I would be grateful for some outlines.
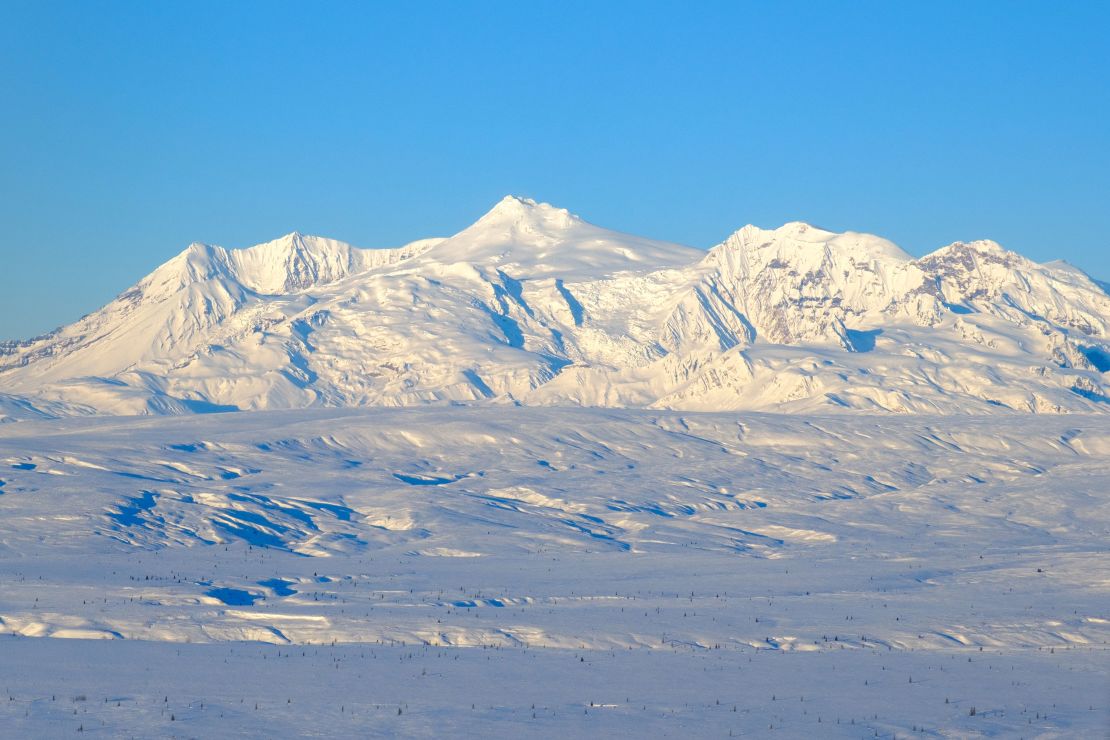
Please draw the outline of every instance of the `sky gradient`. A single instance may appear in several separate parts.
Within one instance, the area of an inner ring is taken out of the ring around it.
[[[195,240],[241,248],[296,230],[377,248],[457,232],[510,192],[552,202],[604,227],[709,248],[746,223],[772,227],[793,220],[881,234],[917,256],[956,240],[991,238],[1038,261],[1065,259],[1106,280],[1110,271],[1110,4],[1097,2],[775,3],[499,3],[75,3],[0,1],[0,340],[39,334],[94,310]]]

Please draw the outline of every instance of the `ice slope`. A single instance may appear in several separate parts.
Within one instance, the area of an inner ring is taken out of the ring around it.
[[[48,336],[0,346],[0,392],[74,413],[156,414],[239,409],[409,405],[452,402],[806,412],[848,409],[908,413],[1091,412],[1105,409],[1110,393],[1110,295],[1078,269],[1061,263],[1037,264],[988,241],[952,244],[917,260],[883,238],[852,232],[838,234],[796,221],[770,231],[747,225],[707,252],[601,229],[549,204],[509,196],[469,228],[447,239],[425,240],[394,250],[361,250],[339,242],[296,234],[242,251],[194,244],[101,310]]]
[[[81,730],[116,736],[434,735],[697,736],[868,737],[878,735],[1096,737],[1107,724],[1108,569],[1110,416],[967,417],[868,415],[807,416],[586,409],[451,407],[394,409],[324,409],[162,418],[84,418],[0,424],[0,677],[5,688],[0,724],[20,736],[57,736]]]

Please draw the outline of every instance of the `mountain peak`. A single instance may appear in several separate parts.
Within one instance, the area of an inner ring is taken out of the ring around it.
[[[1028,262],[1026,258],[1014,252],[1008,251],[995,241],[989,240],[977,240],[968,242],[958,241],[943,247],[923,257],[918,261],[924,264],[941,264],[946,262],[959,263],[969,267],[975,264],[994,264],[1012,266]]]
[[[476,222],[474,226],[512,225],[524,222],[547,228],[567,228],[581,220],[565,209],[524,197],[512,195],[507,195]]]
[[[836,233],[803,221],[791,221],[785,223],[780,227],[774,230],[777,233],[786,234],[797,237],[806,236],[812,239],[823,239]]]
[[[797,220],[768,230],[748,225],[708,252],[601,228],[550,204],[509,195],[468,228],[444,240],[428,240],[389,250],[367,250],[296,231],[244,250],[194,244],[100,310],[40,340],[0,347],[0,394],[17,392],[117,413],[170,412],[190,398],[216,407],[269,408],[316,405],[399,405],[437,401],[486,399],[701,410],[846,408],[937,413],[1008,410],[1110,410],[1110,297],[1078,270],[1034,263],[987,241],[957,243],[916,261],[885,239],[860,232],[837,233]]]
[[[495,205],[493,210],[502,209],[524,209],[537,207],[538,203],[533,199],[512,194],[507,194]]]
[[[620,272],[649,270],[686,265],[695,261],[700,251],[678,245],[624,234],[596,226],[562,208],[528,198],[510,195],[500,200],[492,209],[470,226],[422,254],[424,261],[443,264],[464,263],[504,271],[518,279],[553,277],[563,280],[582,280],[599,278]]]
[[[971,251],[990,254],[1007,254],[1008,252],[998,243],[992,240],[974,240],[969,242],[959,241],[953,243],[944,248],[954,251]]]
[[[766,229],[749,224],[740,229],[710,252],[761,254],[763,260],[791,263],[799,259],[805,260],[828,251],[859,259],[867,258],[896,263],[911,262],[912,257],[891,241],[871,234],[849,231],[841,233],[830,231],[802,221],[792,221],[774,229]]]

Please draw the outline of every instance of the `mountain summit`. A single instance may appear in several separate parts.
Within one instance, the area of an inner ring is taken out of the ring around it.
[[[595,279],[619,272],[688,264],[698,258],[700,250],[610,231],[593,225],[564,209],[516,196],[506,196],[474,224],[439,244],[427,254],[427,260],[444,263],[462,262],[509,271],[515,278],[557,277],[563,279]]]
[[[747,225],[707,251],[606,230],[549,204],[508,195],[472,225],[450,237],[420,240],[395,249],[365,249],[296,232],[243,250],[194,243],[98,311],[43,337],[0,345],[0,414],[13,418],[79,413],[144,414],[270,408],[470,402],[648,407],[696,410],[863,411],[911,413],[1089,412],[1110,409],[1110,296],[1083,272],[1063,263],[1038,264],[988,241],[951,244],[917,260],[881,237],[852,232],[835,233],[796,221],[771,230]]]

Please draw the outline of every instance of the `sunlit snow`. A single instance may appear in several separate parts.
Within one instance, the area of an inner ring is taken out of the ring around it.
[[[793,222],[771,231],[747,225],[708,251],[607,231],[549,204],[509,196],[460,234],[372,251],[298,232],[242,251],[195,243],[99,310],[42,338],[0,344],[0,429],[0,735],[16,737],[412,736],[659,737],[1103,737],[1109,725],[1107,647],[1110,631],[1110,414],[1110,299],[1104,286],[1066,263],[1037,264],[988,241],[955,243],[916,260],[883,238]]]
[[[927,733],[1094,737],[1106,726],[1107,554],[1110,416],[988,418],[761,415],[487,407],[434,409],[316,410],[175,417],[24,422],[0,426],[0,630],[7,701],[0,703],[3,725],[16,734],[152,734],[273,736],[327,729],[327,734],[686,735],[764,734],[772,727],[784,737]]]

